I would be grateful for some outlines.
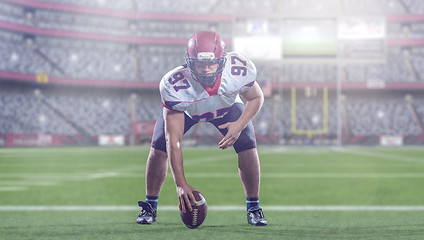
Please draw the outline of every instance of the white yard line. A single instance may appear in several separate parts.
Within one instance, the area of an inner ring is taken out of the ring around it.
[[[0,181],[0,186],[39,186],[52,186],[57,184],[57,182],[47,181],[43,181],[25,180],[11,180],[7,181]]]
[[[0,174],[0,179],[5,178],[20,178],[20,180],[0,180],[0,185],[54,185],[55,182],[62,181],[82,181],[106,178],[113,178],[117,177],[122,178],[135,178],[139,177],[142,178],[146,175],[143,173],[110,172],[109,172],[100,172],[96,173],[79,174],[81,173],[57,175],[59,174],[23,174],[19,173],[15,174],[11,173],[5,174]],[[321,173],[317,172],[305,173],[299,173],[294,172],[290,173],[265,173],[261,174],[261,178],[424,178],[424,173],[413,173],[409,172],[403,173],[344,173],[340,172],[334,173]],[[187,173],[186,176],[193,178],[239,178],[238,172],[230,173],[217,173],[205,172],[203,173],[199,172],[197,173]],[[171,178],[173,176],[167,176]]]
[[[141,146],[131,147],[128,146],[124,147],[117,147],[112,146],[108,147],[45,147],[47,148],[42,147],[20,148],[6,148],[0,149],[0,153],[2,156],[7,154],[22,155],[32,155],[35,153],[64,153],[68,154],[77,153],[93,153],[104,152],[113,151],[111,152],[120,151],[143,151],[150,148]]]
[[[142,178],[146,175],[143,173],[117,172],[98,172],[96,173],[89,173],[81,174],[83,173],[67,174],[30,174],[32,173],[26,174],[16,173],[0,174],[0,186],[3,185],[54,185],[55,182],[66,181],[83,181],[106,178],[138,178],[138,177]],[[291,173],[262,173],[260,178],[424,178],[424,173],[414,173],[410,172],[400,173],[345,173],[341,172],[331,173],[323,173],[319,172],[303,173],[289,172]],[[199,172],[197,173],[187,173],[186,176],[193,178],[239,178],[238,172],[229,173],[215,172],[217,173],[209,172]],[[3,178],[19,178],[19,180],[1,180]]]
[[[60,175],[56,174],[15,174],[11,173],[5,174],[0,174],[0,192],[25,191],[34,186],[46,186],[44,187],[59,185],[66,182],[85,181],[108,178],[144,178],[145,174],[143,173],[107,172],[99,172],[97,173],[91,173],[79,174],[81,173]],[[424,173],[264,173],[261,176],[262,179],[342,179],[424,179]],[[187,173],[186,178],[214,179],[238,179],[239,175],[236,173],[214,173],[207,172],[203,173]],[[21,178],[18,180],[10,180],[10,178]],[[167,178],[172,178],[172,174],[168,174]]]
[[[23,191],[28,189],[26,187],[14,186],[0,186],[0,192],[4,192],[17,191]]]
[[[424,178],[424,173],[263,173],[260,178]],[[185,177],[198,178],[239,178],[239,175],[236,173],[187,173]]]
[[[385,206],[381,205],[371,206],[317,206],[313,205],[299,206],[285,206],[272,205],[268,206],[261,206],[266,211],[424,211],[424,206]],[[0,211],[137,211],[141,209],[136,206],[90,206],[84,205],[82,206],[0,206]],[[246,207],[244,206],[228,205],[222,206],[208,206],[208,211],[245,211]],[[178,211],[178,206],[172,206],[169,205],[165,206],[159,206],[157,211]]]

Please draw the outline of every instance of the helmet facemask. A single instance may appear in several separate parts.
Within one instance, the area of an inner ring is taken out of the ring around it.
[[[197,54],[197,58],[187,57],[186,60],[190,73],[194,76],[195,80],[196,80],[202,84],[209,87],[213,87],[214,83],[219,79],[220,75],[224,69],[226,60],[226,58],[224,57],[215,58],[214,54],[210,52],[200,52]],[[216,68],[214,72],[213,70]]]

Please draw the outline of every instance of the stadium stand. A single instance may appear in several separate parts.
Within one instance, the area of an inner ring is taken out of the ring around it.
[[[0,2],[0,60],[0,106],[4,109],[1,113],[0,134],[105,135],[132,135],[131,122],[153,122],[162,109],[158,98],[157,85],[164,74],[171,69],[185,63],[185,40],[199,29],[208,29],[220,32],[228,44],[228,50],[233,50],[233,34],[242,34],[251,13],[255,13],[253,20],[270,18],[268,27],[273,32],[282,31],[280,24],[286,17],[314,17],[369,16],[386,17],[386,29],[385,36],[387,43],[383,57],[377,61],[365,61],[358,59],[339,65],[337,57],[308,61],[307,56],[290,62],[285,59],[275,62],[257,60],[258,82],[271,82],[271,91],[260,113],[253,121],[259,140],[268,143],[283,143],[303,144],[305,137],[293,132],[292,109],[290,90],[294,87],[304,89],[311,86],[330,89],[327,122],[324,122],[323,98],[312,98],[299,94],[296,105],[296,129],[318,131],[326,124],[328,128],[325,133],[316,135],[333,140],[338,133],[344,136],[372,136],[389,135],[418,137],[423,135],[424,103],[420,96],[424,79],[423,45],[424,29],[423,19],[419,17],[424,11],[424,4],[417,0],[393,0],[371,1],[362,0],[320,1],[307,0],[293,1],[261,0],[261,8],[257,7],[257,0],[240,0],[227,2],[214,0],[198,6],[195,0],[183,1],[131,1],[45,0],[37,2],[4,0]],[[187,134],[192,138],[207,137],[216,139],[218,132],[212,127],[196,127]],[[336,86],[338,81],[349,86],[343,90],[344,101],[337,105]],[[36,83],[38,74],[45,74],[47,80]],[[79,80],[73,87],[67,85],[75,80]],[[412,103],[404,99],[409,93]],[[90,89],[97,89],[95,94],[90,93]],[[131,113],[133,106],[137,114]],[[370,88],[369,83],[377,83]]]
[[[42,71],[49,73],[53,70],[51,67],[43,58],[36,54],[33,48],[33,41],[29,38],[27,42],[24,38],[23,35],[0,31],[0,53],[2,60],[0,62],[1,70],[6,71],[22,73],[36,73]]]
[[[0,126],[0,132],[18,134],[47,134],[78,135],[82,131],[90,135],[121,134],[130,135],[129,127],[131,122],[129,107],[129,95],[120,94],[113,96],[104,93],[93,95],[82,94],[72,91],[65,94],[47,90],[37,96],[31,88],[10,89],[6,87],[1,91],[0,104],[4,106],[1,115],[3,120]],[[348,98],[346,106],[350,130],[350,134],[359,136],[376,135],[388,135],[417,136],[422,133],[419,124],[414,117],[405,100],[386,97],[379,99],[373,99],[368,97],[362,98]],[[258,135],[263,136],[272,135],[282,137],[295,134],[292,131],[292,115],[290,101],[282,101],[278,108],[275,126],[271,128],[275,101],[266,101],[262,110],[254,122],[255,129]],[[318,130],[323,128],[324,117],[322,100],[306,98],[299,98],[296,105],[296,128],[300,130]],[[144,96],[137,101],[137,121],[154,121],[161,111],[161,105],[159,100]],[[335,102],[330,102],[328,116],[328,135],[337,134],[337,107]],[[192,131],[191,135],[197,134],[204,136],[214,137],[220,134],[212,127],[207,128],[201,128],[197,131]],[[416,100],[414,104],[418,116],[421,122],[424,122],[424,115],[423,100]]]
[[[424,48],[422,47],[418,47],[420,48],[412,48],[410,52],[411,52],[411,61],[413,66],[417,73],[418,77],[418,79],[422,82],[424,82]]]
[[[31,19],[27,17],[27,13],[24,7],[17,5],[11,4],[7,2],[1,1],[0,4],[0,20],[3,20],[11,22],[29,25],[33,24],[32,23],[32,19]]]
[[[111,1],[101,0],[94,1],[86,0],[44,0],[44,2],[58,3],[70,5],[75,5],[83,7],[88,7],[101,8],[117,10],[130,10],[134,9],[133,5],[133,1],[129,0],[125,0],[110,2]]]
[[[103,43],[98,43],[83,41],[56,41],[44,38],[37,38],[37,51],[40,55],[45,56],[58,71],[53,72],[53,76],[87,79],[96,79],[120,81],[133,81],[136,79],[134,67],[134,63],[130,60],[132,55],[128,53],[128,46],[124,45]]]
[[[181,47],[177,48],[172,46],[139,46],[136,51],[136,55],[138,59],[139,75],[143,81],[158,82],[161,80],[163,75],[175,67],[185,64],[185,48]]]
[[[17,134],[52,134],[71,135],[80,134],[79,131],[83,131],[89,135],[110,134],[129,134],[129,122],[128,100],[121,97],[112,98],[111,96],[83,96],[74,92],[74,95],[52,93],[48,91],[46,93],[39,90],[24,89],[24,90],[1,91],[1,103],[3,107],[2,118],[9,120],[2,123],[1,132]]]
[[[281,77],[280,81],[285,82],[314,82],[329,83],[333,83],[337,82],[337,66],[334,64],[322,64],[318,63],[314,64],[301,64],[295,63],[297,64],[289,64],[283,65],[283,73]]]
[[[417,114],[418,121],[420,121],[421,130],[423,128],[424,120],[424,99],[422,98],[416,98],[418,99],[414,99],[413,104],[415,110]],[[422,133],[422,130],[421,131]]]
[[[61,30],[94,33],[102,34],[125,35],[130,35],[129,21],[126,19],[114,18],[79,14],[63,12],[59,12],[48,10],[37,10],[33,17],[34,20],[32,25],[40,28]]]
[[[348,111],[348,117],[353,135],[416,135],[421,133],[419,126],[415,121],[412,114],[405,101],[401,99],[376,99],[372,100],[364,99],[356,99],[352,101],[348,101],[347,107]]]
[[[368,64],[348,65],[346,69],[348,81],[353,82],[375,81],[392,82],[414,82],[415,80],[411,73],[407,67],[406,58],[403,53],[402,49],[398,48],[390,48],[387,54],[386,58],[386,62],[381,64]]]

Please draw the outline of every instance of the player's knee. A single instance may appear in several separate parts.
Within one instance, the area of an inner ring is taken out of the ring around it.
[[[244,157],[248,157],[249,158],[257,156],[257,149],[258,148],[255,147],[251,148],[238,152],[238,156]]]
[[[247,127],[243,130],[239,137],[239,139],[235,142],[234,147],[237,153],[247,150],[251,149],[256,148],[256,140],[253,128],[253,124],[251,123],[249,123]]]
[[[164,151],[159,149],[151,148],[149,154],[149,159],[153,161],[160,161],[167,160],[167,152]]]
[[[256,147],[256,143],[255,138],[243,137],[241,138],[239,138],[234,145],[234,148],[237,153],[239,153],[248,150],[257,148]]]

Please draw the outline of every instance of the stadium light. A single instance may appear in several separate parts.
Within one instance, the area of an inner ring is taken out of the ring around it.
[[[29,47],[33,47],[34,45],[34,41],[31,37],[27,37],[25,40],[26,45]]]
[[[114,69],[115,72],[120,72],[122,68],[120,64],[116,64],[113,69]]]
[[[70,59],[72,62],[76,62],[78,59],[78,55],[74,53],[71,53],[70,58]]]
[[[102,103],[102,107],[105,108],[109,108],[110,106],[110,101],[108,100],[104,100]]]
[[[34,92],[34,94],[37,98],[41,98],[42,96],[41,90],[37,89],[34,89],[33,94]]]
[[[47,120],[46,116],[44,114],[40,114],[38,117],[38,119],[41,124],[45,124]]]
[[[138,99],[138,95],[134,93],[131,93],[130,98],[133,100],[137,100]]]
[[[312,118],[312,121],[313,125],[318,125],[320,120],[320,117],[318,115],[314,115]]]
[[[17,53],[13,52],[10,57],[10,61],[15,62],[19,61],[19,55]]]

